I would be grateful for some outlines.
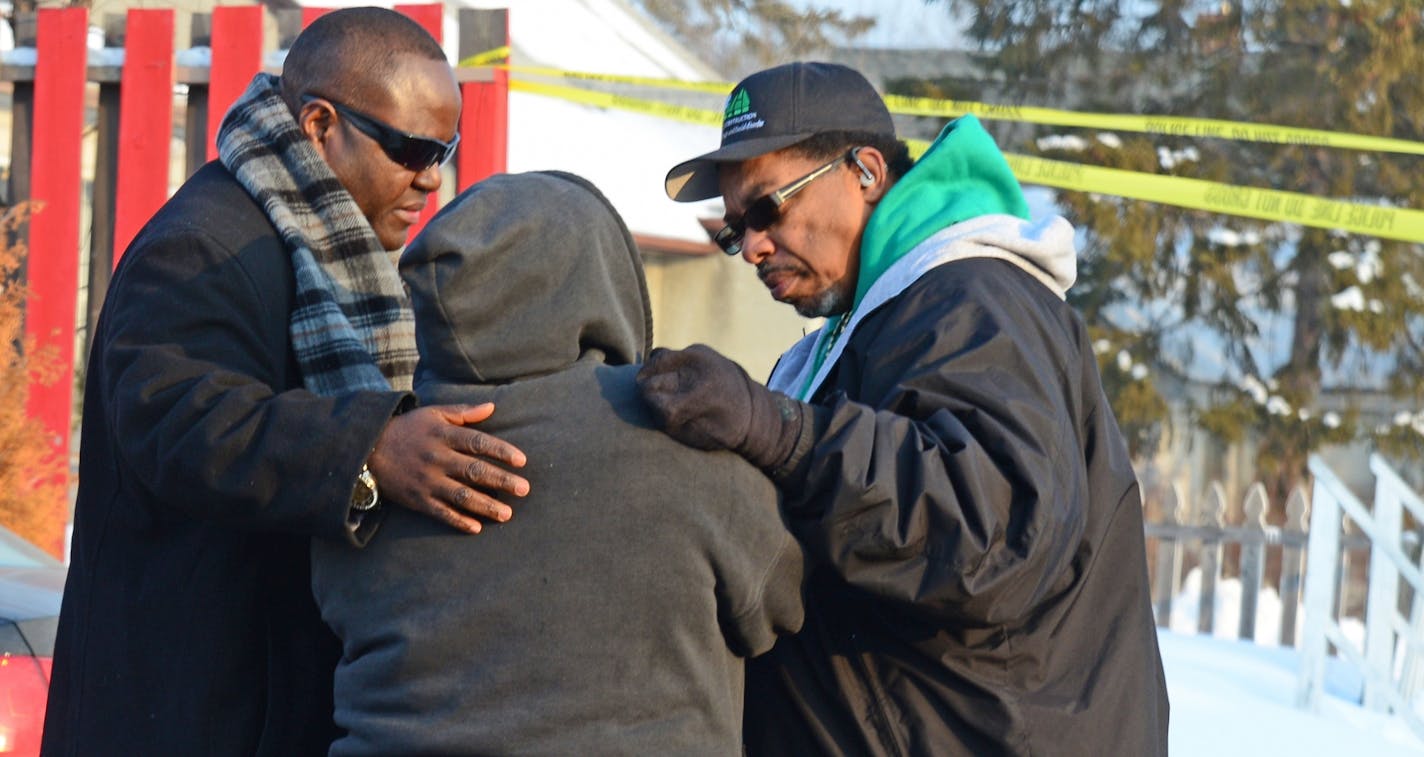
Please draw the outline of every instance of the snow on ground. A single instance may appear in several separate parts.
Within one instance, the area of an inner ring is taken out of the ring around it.
[[[1334,657],[1327,662],[1324,696],[1318,713],[1294,707],[1300,660],[1298,649],[1278,646],[1281,601],[1273,591],[1264,590],[1258,600],[1255,643],[1237,640],[1241,587],[1238,579],[1223,579],[1217,585],[1213,635],[1195,634],[1200,598],[1200,572],[1190,571],[1174,601],[1168,629],[1160,629],[1159,638],[1171,705],[1169,744],[1172,755],[1221,757],[1275,755],[1314,757],[1424,755],[1424,741],[1413,734],[1402,719],[1364,710],[1358,703],[1362,690],[1362,675]],[[1357,619],[1345,618],[1340,622],[1344,634],[1359,644],[1364,631]]]
[[[1424,755],[1424,742],[1413,735],[1401,719],[1367,711],[1333,694],[1323,697],[1321,711],[1314,713],[1294,707],[1299,655],[1293,648],[1271,647],[1219,638],[1161,630],[1159,637],[1171,704],[1169,748],[1172,755],[1191,757],[1258,757],[1262,755],[1402,757]]]

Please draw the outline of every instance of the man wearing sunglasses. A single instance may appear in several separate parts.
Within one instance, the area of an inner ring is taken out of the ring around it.
[[[749,663],[744,729],[748,754],[954,754],[1154,755],[1166,753],[1168,704],[1149,599],[1140,497],[1123,439],[1103,392],[1088,332],[1064,298],[1075,277],[1074,229],[1060,217],[1031,220],[1020,186],[991,138],[972,115],[950,123],[918,161],[911,163],[883,101],[861,74],[837,64],[793,63],[753,74],[735,87],[727,101],[720,148],[672,168],[665,188],[680,202],[721,196],[727,211],[716,244],[752,264],[774,298],[827,322],[784,353],[766,387],[707,346],[653,351],[639,375],[640,390],[670,435],[698,448],[734,450],[767,472],[782,490],[784,511],[811,560],[803,630]]]
[[[480,531],[480,518],[506,520],[511,509],[490,494],[528,492],[528,482],[503,468],[524,464],[520,451],[472,427],[490,414],[492,406],[417,406],[411,387],[416,357],[412,312],[393,260],[456,147],[460,96],[444,51],[420,26],[390,9],[360,8],[327,13],[296,38],[280,78],[260,73],[227,113],[218,136],[220,159],[201,168],[152,219],[126,251],[109,287],[88,363],[72,565],[62,605],[44,741],[45,754],[252,755],[324,755],[337,734],[332,717],[333,672],[341,648],[320,618],[311,594],[309,559],[313,537],[355,547],[367,543],[390,507],[408,507],[463,533]]]

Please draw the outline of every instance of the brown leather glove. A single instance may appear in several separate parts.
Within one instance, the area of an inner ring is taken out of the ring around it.
[[[654,349],[638,373],[637,383],[643,397],[666,432],[683,443],[699,449],[727,449],[737,452],[750,462],[770,473],[785,462],[795,448],[802,426],[803,404],[752,380],[740,366],[706,345],[696,344],[682,350]]]

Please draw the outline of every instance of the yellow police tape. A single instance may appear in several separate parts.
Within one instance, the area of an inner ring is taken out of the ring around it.
[[[1210,212],[1347,232],[1410,242],[1424,242],[1424,211],[1345,202],[1306,194],[1238,186],[1181,177],[1156,175],[1010,154],[1006,156],[1012,169],[1021,182],[1075,191],[1092,192]]]
[[[1088,113],[1034,107],[993,105],[968,101],[941,100],[888,95],[883,97],[892,113],[952,118],[971,113],[986,119],[1177,136],[1200,137],[1282,144],[1310,145],[1336,148],[1424,155],[1424,143],[1406,140],[1275,125],[1199,118]]]
[[[1345,202],[1298,193],[1251,188],[1181,177],[1150,174],[1009,154],[1007,159],[1020,182],[1076,191],[1091,192],[1236,216],[1291,223],[1411,242],[1424,242],[1424,211]],[[623,110],[679,121],[717,127],[722,123],[722,112],[560,85],[515,79],[510,82],[510,90],[563,99],[590,106]],[[929,143],[907,139],[913,154],[920,155]]]
[[[886,95],[884,99],[891,112],[896,114],[954,118],[970,113],[987,120],[997,120],[1175,136],[1211,138],[1279,144],[1309,145],[1336,148],[1424,155],[1424,142],[1276,125],[1213,119],[1170,116],[1147,116],[1081,112],[1026,106],[1009,106],[966,101]],[[573,81],[596,81],[718,94],[727,94],[734,85],[724,82],[691,82],[675,79],[578,72],[545,67],[506,65],[498,66],[513,73],[558,78]],[[503,47],[460,61],[461,66],[485,65],[509,58],[509,47]]]
[[[574,87],[513,79],[510,83],[511,90],[553,97],[591,106],[624,110],[685,122],[720,127],[722,120],[722,112],[687,106],[675,105],[659,101],[630,97],[612,93],[592,91]]]
[[[507,46],[502,46],[467,57],[458,62],[457,67],[469,67],[492,66],[500,61],[507,60],[511,54],[511,48]],[[505,66],[497,66],[502,68]]]
[[[499,67],[512,73],[563,79],[573,81],[592,81],[633,85],[725,95],[730,92],[732,84],[717,82],[691,82],[673,79],[577,72],[545,67],[507,65]]]

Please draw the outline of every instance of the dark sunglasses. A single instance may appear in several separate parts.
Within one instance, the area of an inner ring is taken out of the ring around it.
[[[436,139],[407,133],[329,98],[311,94],[302,96],[303,103],[319,99],[327,101],[339,115],[359,131],[374,140],[392,161],[409,170],[419,172],[437,165],[444,165],[452,158],[460,140],[459,132],[449,143]]]
[[[743,214],[723,227],[713,239],[726,255],[737,255],[741,253],[746,230],[764,231],[780,219],[782,205],[817,178],[827,173],[842,163],[855,160],[858,147],[851,150],[796,180],[751,202]]]

